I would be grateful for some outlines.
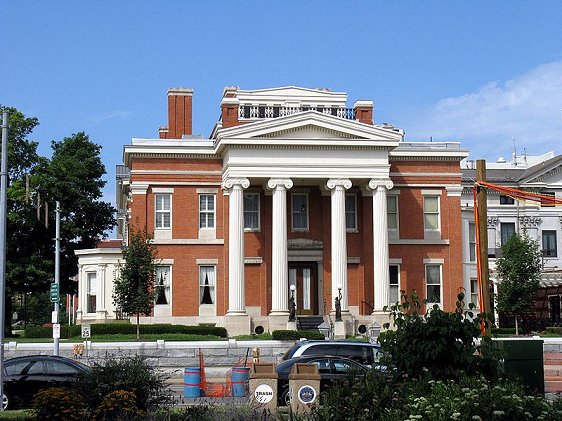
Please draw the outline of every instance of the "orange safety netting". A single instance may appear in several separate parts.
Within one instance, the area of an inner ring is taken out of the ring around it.
[[[201,377],[201,383],[200,387],[202,396],[209,397],[228,397],[232,396],[232,369],[228,370],[226,377],[226,383],[214,383],[207,382],[205,372],[204,357],[202,351],[199,349],[199,362]],[[252,360],[246,357],[239,360],[234,366],[234,368],[239,367],[250,367]]]
[[[562,199],[560,199],[550,195],[543,195],[503,186],[497,185],[483,181],[476,181],[473,189],[474,205],[474,211],[476,244],[477,264],[477,274],[479,289],[479,305],[481,310],[484,309],[483,301],[484,289],[484,283],[481,275],[481,262],[480,255],[481,255],[479,214],[478,210],[477,187],[482,187],[497,191],[516,200],[524,202],[529,201],[538,202],[544,206],[551,206],[562,205]],[[486,331],[484,324],[481,324],[482,335],[485,335]]]

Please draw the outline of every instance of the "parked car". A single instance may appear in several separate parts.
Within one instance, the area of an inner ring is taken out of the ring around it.
[[[17,407],[30,407],[32,404],[33,396],[42,389],[53,387],[72,387],[81,375],[90,371],[89,367],[77,361],[68,358],[57,356],[37,355],[12,358],[5,361],[3,365],[4,381],[4,388],[3,405],[4,409],[9,409]]]
[[[295,357],[315,355],[328,355],[346,357],[354,360],[363,365],[374,367],[378,366],[382,351],[380,345],[369,342],[320,340],[320,341],[305,340],[303,341],[297,341],[294,346],[289,349],[284,355],[282,359],[287,360]]]
[[[320,385],[321,393],[331,386],[334,382],[346,379],[350,376],[363,376],[370,369],[362,365],[353,360],[347,358],[336,356],[305,356],[292,358],[282,362],[277,365],[276,370],[278,377],[278,399],[279,405],[287,405],[290,403],[289,382],[289,375],[295,363],[304,363],[317,365],[321,376]]]

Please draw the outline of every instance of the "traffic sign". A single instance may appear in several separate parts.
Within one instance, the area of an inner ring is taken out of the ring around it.
[[[53,324],[53,338],[56,339],[60,339],[60,324],[56,323],[57,324]]]
[[[60,299],[59,284],[55,283],[52,283],[50,286],[50,300],[52,303],[56,303],[59,302]]]
[[[91,331],[90,324],[82,324],[81,327],[81,333],[82,338],[90,338],[91,334]]]

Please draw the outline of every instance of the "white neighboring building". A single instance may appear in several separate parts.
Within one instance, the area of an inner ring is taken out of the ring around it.
[[[122,257],[121,240],[111,240],[98,243],[98,248],[80,250],[76,251],[79,261],[79,288],[77,318],[77,323],[81,323],[113,321],[117,318],[115,307],[113,303],[112,292],[112,285]]]
[[[501,250],[501,246],[511,234],[527,232],[530,238],[537,240],[542,249],[544,269],[541,279],[543,303],[537,302],[537,313],[540,318],[550,318],[553,323],[561,320],[562,272],[562,206],[546,206],[536,202],[522,202],[495,191],[487,190],[488,240],[488,255],[490,259],[490,274],[492,281],[496,282],[494,274],[495,259]],[[539,156],[515,156],[509,161],[500,158],[494,163],[486,163],[486,182],[555,197],[562,200],[562,156],[550,152]],[[463,269],[465,289],[472,302],[477,304],[477,279],[473,199],[473,187],[476,177],[476,166],[474,162],[465,160],[461,163],[463,190],[461,199],[462,215],[462,229],[464,241],[463,252]]]

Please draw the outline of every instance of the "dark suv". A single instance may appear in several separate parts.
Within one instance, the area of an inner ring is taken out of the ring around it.
[[[294,346],[289,349],[284,355],[282,359],[285,360],[296,357],[314,355],[321,355],[340,356],[349,358],[367,366],[373,367],[378,366],[380,357],[382,352],[380,345],[366,342],[342,341],[312,341],[306,340],[304,341],[297,341]]]

